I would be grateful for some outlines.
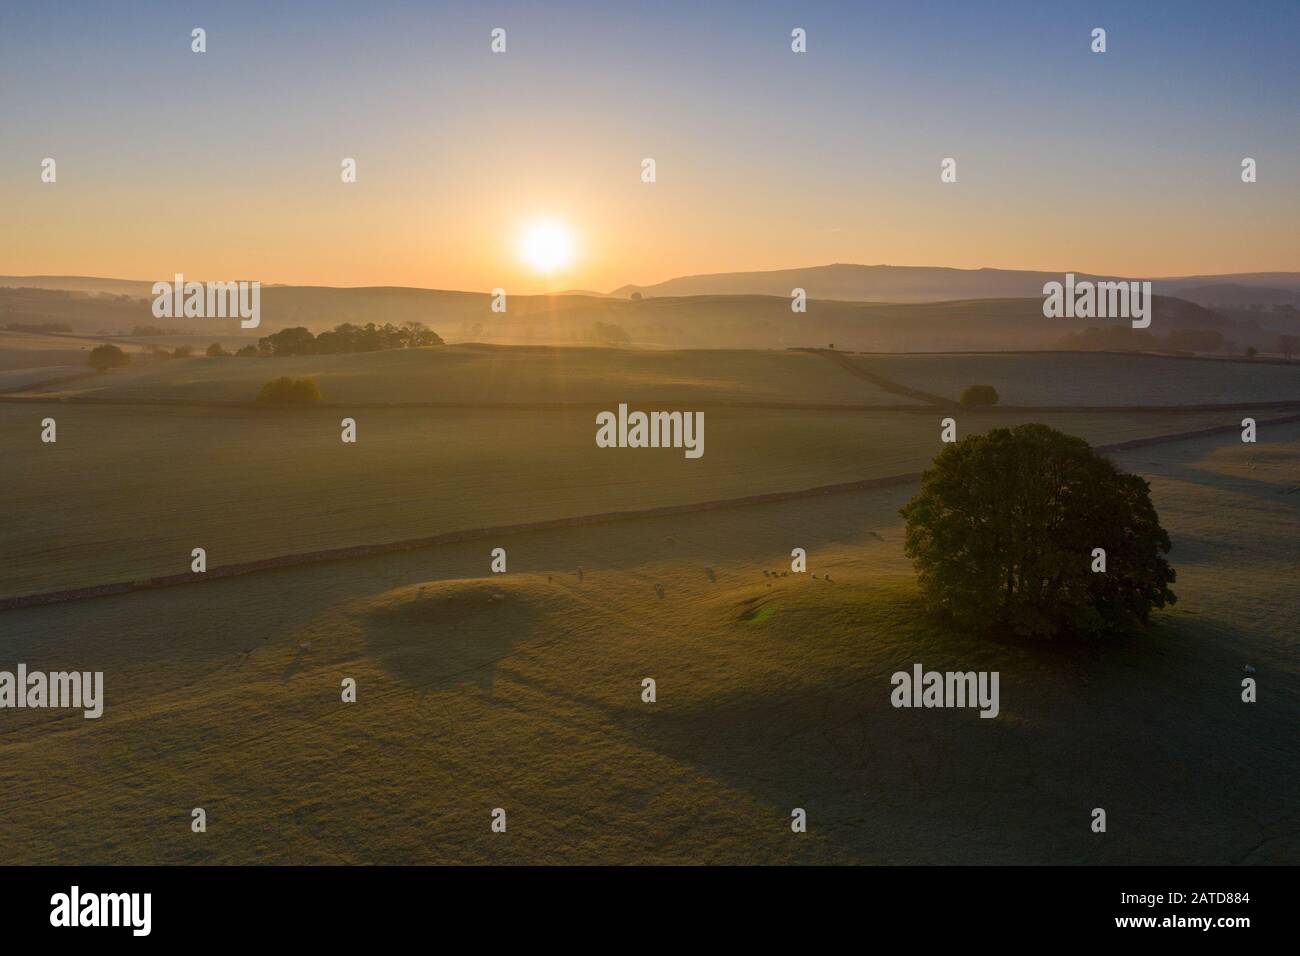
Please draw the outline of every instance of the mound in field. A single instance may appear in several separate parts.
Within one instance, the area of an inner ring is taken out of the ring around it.
[[[558,615],[581,613],[560,588],[532,576],[513,574],[506,579],[457,579],[404,586],[355,603],[350,609],[362,631],[370,654],[394,677],[425,690],[444,690],[473,682],[490,691],[496,666],[516,648],[544,630],[546,623]]]

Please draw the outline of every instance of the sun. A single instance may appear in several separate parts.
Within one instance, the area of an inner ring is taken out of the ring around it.
[[[538,273],[552,273],[567,267],[572,263],[574,254],[572,233],[566,224],[555,220],[545,220],[530,223],[521,230],[519,245],[519,254],[522,260]]]

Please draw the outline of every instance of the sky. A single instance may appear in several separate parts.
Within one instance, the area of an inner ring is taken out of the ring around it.
[[[0,274],[219,279],[344,286],[391,285],[534,292],[649,284],[679,275],[802,267],[836,262],[1037,269],[1145,276],[1300,270],[1300,2],[1229,3],[724,2],[204,3],[98,2],[0,3]],[[543,273],[520,254],[521,233],[543,221],[570,235],[572,260]],[[1242,157],[1257,160],[1258,182],[1241,183]],[[791,29],[807,30],[807,53],[791,52]],[[192,28],[207,30],[207,53],[191,52]],[[957,182],[940,182],[940,162],[956,159]],[[1106,29],[1107,52],[1089,50],[1094,27]],[[343,158],[356,159],[357,182],[341,182]],[[506,53],[490,51],[493,28],[506,30]],[[41,182],[41,162],[56,159],[57,182]],[[656,182],[641,182],[642,159],[655,159]]]

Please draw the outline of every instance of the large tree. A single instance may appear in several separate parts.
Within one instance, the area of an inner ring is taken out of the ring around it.
[[[923,475],[921,491],[900,511],[906,522],[906,551],[917,569],[922,589],[934,606],[964,626],[982,630],[1001,628],[1033,636],[1126,629],[1148,622],[1150,610],[1174,603],[1174,571],[1164,559],[1171,545],[1150,500],[1149,486],[1142,478],[1121,471],[1082,440],[1038,423],[993,431],[947,445]],[[1097,572],[1097,548],[1104,549],[1105,571]]]

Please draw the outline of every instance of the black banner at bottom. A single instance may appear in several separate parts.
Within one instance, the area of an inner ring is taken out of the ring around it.
[[[460,928],[486,944],[517,938],[534,942],[601,938],[610,946],[717,934],[732,943],[751,937],[769,944],[775,937],[799,933],[916,934],[919,942],[1098,938],[1185,942],[1196,937],[1222,944],[1279,937],[1292,920],[1293,872],[1287,868],[1219,868],[909,867],[787,868],[127,868],[10,868],[1,872],[0,916],[6,941],[33,937],[98,944],[112,940],[130,944],[281,940],[335,945]]]

